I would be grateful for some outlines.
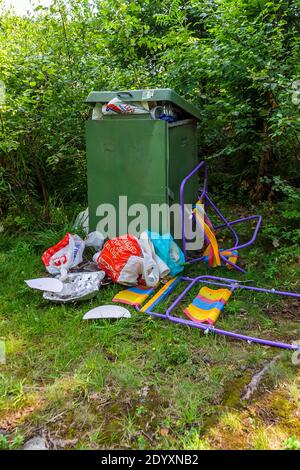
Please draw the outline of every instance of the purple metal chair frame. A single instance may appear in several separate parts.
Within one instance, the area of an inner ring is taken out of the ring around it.
[[[262,220],[262,216],[257,215],[246,217],[229,222],[213,202],[208,193],[208,171],[206,162],[202,161],[182,180],[180,187],[180,201],[181,209],[182,231],[182,241],[183,251],[186,262],[193,263],[204,260],[204,256],[194,259],[189,259],[187,253],[186,247],[187,243],[185,232],[184,219],[184,196],[185,186],[189,179],[199,172],[201,168],[204,170],[204,183],[203,188],[199,190],[199,197],[204,205],[207,214],[209,205],[221,220],[223,223],[212,227],[216,230],[226,227],[230,230],[235,240],[234,246],[224,249],[224,251],[240,250],[249,246],[255,242]],[[241,223],[255,219],[258,220],[251,239],[247,243],[240,244],[238,235],[233,226]],[[223,262],[230,265],[239,272],[245,273],[245,270],[231,262],[220,253],[220,257]],[[209,242],[205,233],[204,234],[204,238],[207,243]]]
[[[142,312],[151,316],[168,320],[174,323],[185,325],[202,330],[206,333],[211,332],[238,340],[246,341],[251,344],[253,343],[290,350],[295,350],[300,351],[300,345],[278,342],[245,335],[217,328],[213,326],[198,322],[196,322],[172,315],[173,310],[176,308],[190,290],[198,283],[203,283],[228,288],[233,292],[238,289],[280,295],[300,299],[300,294],[295,293],[262,288],[242,284],[242,282],[234,279],[225,278],[207,275],[201,275],[194,278],[181,276],[177,277],[171,286],[154,301],[149,308]],[[204,205],[206,213],[209,205],[221,220],[221,224],[213,227],[215,230],[227,227],[233,235],[235,242],[231,248],[226,249],[226,251],[239,250],[249,246],[255,242],[263,218],[259,215],[250,216],[229,222],[227,220],[212,201],[208,194],[208,172],[205,162],[201,162],[182,180],[180,188],[180,196],[182,227],[182,235],[183,251],[187,262],[192,263],[203,260],[204,256],[194,259],[188,260],[187,253],[184,220],[184,192],[187,181],[193,176],[203,167],[204,173],[204,183],[203,188],[199,192],[199,196]],[[254,219],[258,220],[257,221],[252,237],[247,243],[240,244],[238,235],[233,226]],[[186,282],[188,285],[178,297],[174,300],[165,313],[159,313],[152,310],[170,294],[181,281]],[[234,268],[240,272],[246,271],[232,263],[220,253],[220,257],[224,263],[229,263]],[[205,241],[209,242],[205,234],[204,232]],[[135,308],[140,311],[140,307]]]
[[[242,289],[250,291],[269,293],[277,295],[292,297],[300,299],[300,294],[295,293],[262,288],[241,284],[242,281],[238,281],[233,279],[204,275],[195,278],[185,277],[178,277],[175,282],[171,285],[170,289],[163,294],[144,313],[154,317],[162,318],[172,322],[200,329],[207,333],[211,332],[239,340],[246,341],[249,343],[255,343],[267,346],[276,347],[289,350],[300,350],[300,345],[286,343],[262,339],[220,329],[216,328],[213,326],[202,323],[195,322],[178,317],[172,315],[173,310],[178,306],[185,296],[196,283],[202,283],[229,288],[232,292],[238,289]],[[184,290],[175,300],[164,314],[153,311],[153,308],[163,301],[178,284],[181,280],[188,283],[187,287]],[[136,310],[141,310],[137,306]]]

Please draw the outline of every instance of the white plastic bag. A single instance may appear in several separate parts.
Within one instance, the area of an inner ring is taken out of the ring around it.
[[[155,260],[155,254],[152,242],[149,239],[146,233],[144,231],[140,237],[139,242],[142,252],[143,256],[142,265],[142,276],[147,286],[152,287],[156,286],[158,284],[160,276],[159,271],[157,264]]]
[[[161,278],[165,277],[169,273],[169,269],[167,265],[156,255],[153,244],[145,231],[140,236],[139,243],[142,251],[143,257],[142,268],[143,278],[147,286],[152,287],[156,286]]]
[[[95,248],[97,251],[98,252],[102,249],[104,242],[104,237],[102,233],[98,231],[94,231],[94,232],[89,233],[86,239],[85,240],[85,246]]]
[[[139,256],[131,255],[128,259],[126,263],[123,267],[119,275],[118,279],[118,283],[126,285],[133,286],[137,285],[142,276],[143,270],[143,258]]]
[[[155,258],[154,258],[159,270],[160,278],[162,279],[168,275],[169,275],[170,271],[170,270],[166,263],[156,254],[155,253]]]

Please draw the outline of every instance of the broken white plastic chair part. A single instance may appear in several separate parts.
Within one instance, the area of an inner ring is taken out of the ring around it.
[[[63,288],[63,284],[60,280],[53,278],[37,278],[39,279],[25,280],[25,282],[30,288],[39,290],[57,293],[61,292]]]
[[[83,318],[84,320],[95,319],[110,319],[127,318],[131,318],[131,313],[126,308],[119,306],[110,305],[107,305],[103,306],[97,307],[86,313]]]

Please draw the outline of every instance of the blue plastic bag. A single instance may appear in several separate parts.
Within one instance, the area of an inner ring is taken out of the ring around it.
[[[170,233],[162,235],[158,233],[148,231],[147,234],[153,243],[156,254],[166,263],[170,270],[170,275],[173,277],[179,273],[183,271],[184,267],[180,266],[185,262],[185,258],[183,252],[175,242],[173,238]]]

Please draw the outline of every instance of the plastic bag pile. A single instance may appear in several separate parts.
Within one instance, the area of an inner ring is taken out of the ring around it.
[[[107,276],[117,283],[125,285],[145,285],[149,287],[155,287],[160,280],[168,276],[174,276],[183,270],[184,255],[170,234],[162,235],[148,231],[142,233],[139,238],[129,234],[108,240],[103,246],[104,238],[100,232],[92,232],[84,242],[78,235],[67,234],[59,243],[45,251],[41,257],[46,269],[51,275],[58,275],[61,280],[67,279],[69,270],[78,266],[83,260],[83,253],[86,246],[92,246],[99,250],[103,247],[93,258],[101,270],[105,272]]]
[[[167,277],[173,277],[183,270],[184,258],[183,253],[170,234],[162,235],[154,232],[144,231],[139,238],[129,234],[110,239],[104,243],[104,237],[101,233],[96,231],[89,234],[85,240],[76,234],[67,233],[64,238],[55,245],[47,249],[43,254],[41,259],[47,271],[52,277],[35,279],[25,281],[29,287],[42,291],[44,299],[62,303],[72,302],[89,299],[96,295],[101,286],[105,284],[105,278],[108,282],[113,282],[128,286],[139,286],[156,287],[159,282]],[[83,259],[86,247],[93,247],[95,252],[92,261],[88,261],[88,273]]]

